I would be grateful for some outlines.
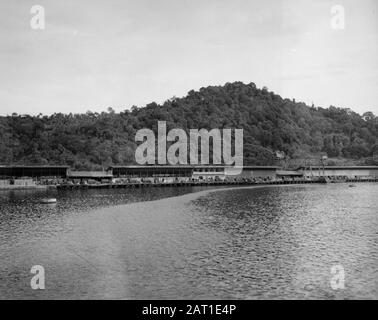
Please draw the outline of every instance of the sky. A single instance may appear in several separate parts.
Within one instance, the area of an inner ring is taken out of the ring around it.
[[[84,113],[88,111],[101,112],[111,107],[118,112],[136,105],[140,107],[153,101],[160,103],[174,96],[183,97],[191,90],[212,85],[223,85],[228,82],[241,81],[245,83],[254,82],[260,89],[264,86],[286,98],[291,98],[324,107],[332,105],[351,109],[360,113],[371,111],[378,115],[378,21],[377,17],[378,1],[374,0],[226,0],[54,0],[0,0],[0,116],[15,113],[21,114]],[[45,9],[45,29],[33,29],[30,22],[36,14],[29,11],[37,3]],[[345,28],[334,28],[335,14],[330,9],[339,4],[345,9]]]

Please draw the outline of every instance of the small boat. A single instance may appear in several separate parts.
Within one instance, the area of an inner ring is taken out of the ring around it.
[[[56,198],[45,198],[47,199],[43,199],[39,202],[42,204],[54,204],[58,201],[57,200]]]
[[[352,184],[348,186],[351,188],[355,188],[357,186],[353,184]]]

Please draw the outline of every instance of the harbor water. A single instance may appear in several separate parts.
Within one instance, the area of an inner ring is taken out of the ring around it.
[[[86,299],[90,298],[125,299],[372,299],[378,299],[378,183],[360,183],[354,189],[345,184],[273,186],[211,189],[204,187],[58,191],[54,190],[0,191],[0,299]],[[45,290],[32,290],[30,283],[32,277],[31,268],[36,265],[44,266],[45,274]],[[342,268],[344,275],[344,287],[335,289],[332,285],[335,267]],[[40,204],[42,198],[57,198],[57,204]]]

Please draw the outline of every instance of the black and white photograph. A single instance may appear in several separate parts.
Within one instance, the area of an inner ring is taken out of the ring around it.
[[[141,318],[216,317],[230,318],[241,310],[237,302],[269,300],[378,300],[378,2],[374,0],[106,0],[0,0],[0,300],[109,300],[144,301],[135,312]],[[163,301],[186,302],[184,308]]]

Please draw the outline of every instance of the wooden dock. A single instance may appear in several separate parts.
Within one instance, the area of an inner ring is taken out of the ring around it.
[[[94,184],[62,184],[57,186],[57,190],[69,190],[92,189],[110,189],[133,188],[142,188],[165,187],[186,187],[209,186],[243,186],[286,185],[290,185],[297,184],[295,185],[306,184],[324,184],[328,182],[318,179],[308,180],[302,179],[304,180],[293,180],[271,181],[258,182],[246,181],[184,181],[161,183],[163,182],[148,183],[144,182],[136,183],[138,182],[120,183]],[[378,182],[378,178],[370,178],[368,179],[348,179],[344,182],[351,183],[374,182]]]

